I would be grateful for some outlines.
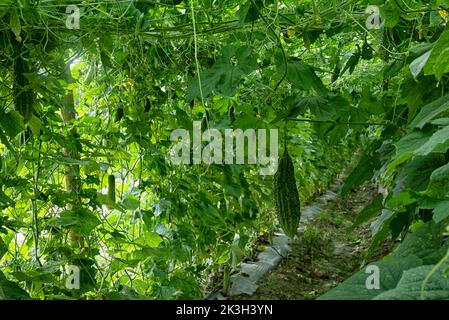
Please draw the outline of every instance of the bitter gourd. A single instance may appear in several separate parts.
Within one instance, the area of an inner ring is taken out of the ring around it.
[[[273,181],[273,190],[276,213],[281,227],[285,233],[287,235],[292,238],[296,235],[298,226],[300,221],[300,201],[294,173],[294,168],[292,160],[286,147],[283,154],[280,159],[277,171],[274,176]]]

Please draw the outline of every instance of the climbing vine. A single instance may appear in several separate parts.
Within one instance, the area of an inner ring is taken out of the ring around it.
[[[229,286],[229,276],[239,263],[253,254],[254,243],[263,236],[269,238],[280,228],[274,209],[273,176],[260,174],[261,163],[204,163],[205,141],[199,144],[203,152],[203,163],[177,164],[170,160],[173,131],[189,137],[187,158],[195,157],[195,130],[212,135],[224,130],[279,130],[291,157],[301,205],[323,191],[352,159],[358,163],[342,185],[343,196],[370,179],[387,190],[361,211],[352,228],[372,221],[372,242],[366,260],[386,238],[399,242],[389,258],[379,262],[381,291],[365,289],[364,268],[322,298],[446,298],[449,291],[446,281],[448,205],[447,174],[448,151],[447,86],[448,3],[444,0],[420,1],[387,0],[299,1],[250,0],[246,1],[174,0],[97,1],[5,0],[0,6],[0,299],[124,299],[143,298],[172,299],[203,298],[214,285]],[[248,147],[241,158],[253,159]]]

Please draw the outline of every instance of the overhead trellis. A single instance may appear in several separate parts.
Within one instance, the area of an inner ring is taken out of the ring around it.
[[[53,1],[12,1],[0,3],[0,30],[4,31],[14,29],[19,33],[30,34],[34,32],[42,32],[55,35],[63,39],[74,35],[81,38],[88,35],[93,35],[99,32],[109,32],[113,34],[128,35],[135,35],[150,39],[169,40],[191,38],[194,34],[190,14],[190,6],[180,1],[176,4],[147,1],[68,1],[64,3]],[[265,6],[264,1],[230,2],[226,1],[215,4],[205,1],[196,3],[194,11],[198,18],[195,36],[205,36],[235,31],[240,31],[244,28],[259,28],[263,26],[263,22],[258,19],[259,14],[263,14],[281,31],[288,27],[293,31],[301,33],[313,30],[327,30],[343,24],[348,18],[338,14],[343,10],[353,11],[358,9],[352,5],[358,1],[345,0],[336,7],[331,6],[323,10],[313,12],[305,10],[297,12],[293,11],[294,6],[280,5],[274,10]],[[68,29],[66,24],[69,14],[65,10],[70,6],[76,6],[79,10],[80,23],[78,28]],[[362,12],[354,12],[357,16]],[[19,22],[18,26],[13,24]]]

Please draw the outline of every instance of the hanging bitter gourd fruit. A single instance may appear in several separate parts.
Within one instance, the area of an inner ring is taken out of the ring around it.
[[[29,72],[28,63],[19,55],[16,59],[14,63],[14,78],[13,95],[15,107],[17,111],[21,114],[23,118],[25,123],[27,123],[33,114],[34,108],[34,94],[33,90],[30,86],[29,80],[26,78],[25,74]]]
[[[277,171],[274,176],[273,181],[273,191],[277,216],[281,227],[285,233],[287,235],[292,238],[296,235],[300,219],[300,202],[299,195],[294,174],[294,168],[292,160],[286,148],[279,162]]]
[[[108,189],[107,191],[108,197],[111,201],[115,203],[116,201],[116,194],[115,185],[116,187],[115,180],[115,176],[112,174],[111,173],[108,177]]]

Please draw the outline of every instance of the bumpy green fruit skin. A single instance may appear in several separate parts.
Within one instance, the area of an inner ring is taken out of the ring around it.
[[[33,114],[34,108],[33,104],[34,100],[34,94],[32,89],[28,80],[24,75],[29,72],[27,63],[22,57],[18,57],[14,64],[14,74],[15,80],[13,90],[14,101],[16,109],[22,116],[26,124]]]
[[[273,178],[273,190],[276,212],[282,229],[284,230],[285,234],[292,238],[297,234],[297,230],[300,220],[300,202],[299,195],[294,174],[294,168],[291,157],[288,152],[286,148],[279,162],[278,169]]]
[[[115,176],[111,174],[108,177],[108,196],[111,201],[115,203],[116,201],[115,184]]]

